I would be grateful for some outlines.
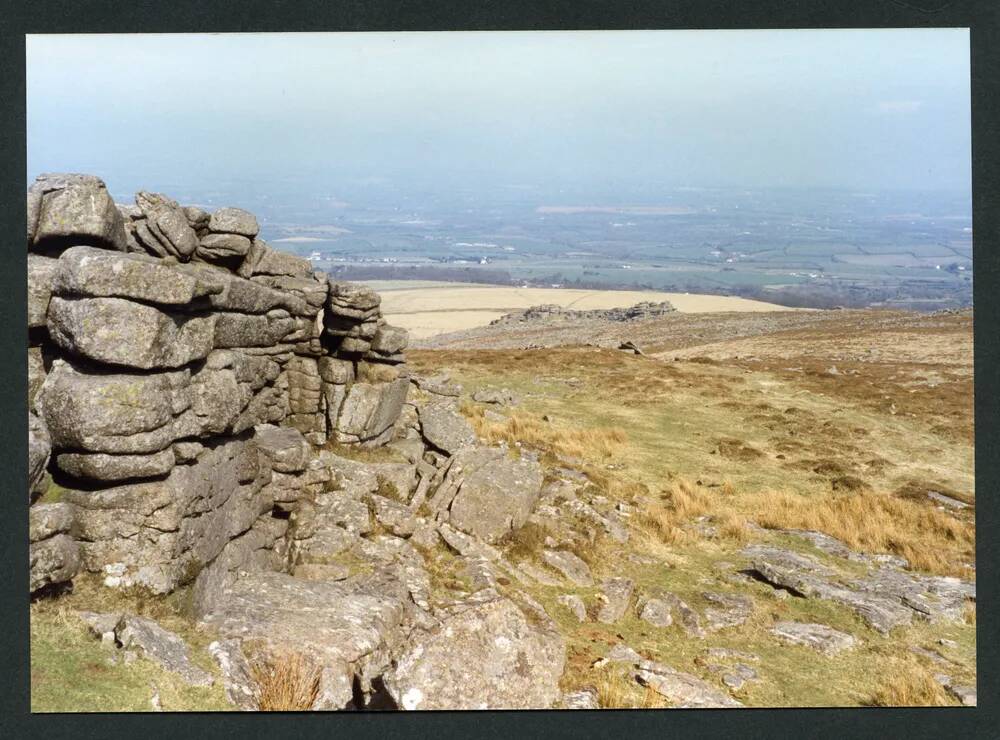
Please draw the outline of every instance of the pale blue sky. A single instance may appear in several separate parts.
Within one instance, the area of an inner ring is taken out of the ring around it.
[[[129,35],[28,36],[27,45],[28,178],[49,170],[84,171],[131,183],[141,176],[191,183],[220,178],[261,182],[313,173],[333,182],[383,177],[403,186],[419,183],[447,191],[452,184],[536,185],[631,189],[650,182],[679,186],[902,188],[969,188],[970,176],[969,47],[965,29],[904,30],[857,31],[745,31]]]

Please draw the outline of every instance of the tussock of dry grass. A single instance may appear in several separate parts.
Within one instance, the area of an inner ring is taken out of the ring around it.
[[[943,687],[937,682],[929,671],[911,658],[894,658],[886,661],[881,670],[883,677],[870,700],[870,705],[886,707],[911,706],[950,706],[954,704],[949,698]]]
[[[644,496],[648,495],[649,489],[643,482],[633,477],[618,474],[593,466],[585,466],[583,471],[591,482],[595,486],[607,497],[613,500],[631,503]]]
[[[963,608],[963,620],[970,625],[975,626],[977,621],[977,607],[975,602],[967,601]]]
[[[597,680],[596,685],[598,696],[598,703],[601,708],[614,709],[641,709],[662,708],[670,705],[665,698],[650,688],[640,685],[631,672],[618,667],[605,669]]]
[[[904,557],[917,569],[948,575],[963,575],[960,561],[974,558],[975,535],[973,523],[957,519],[946,513],[911,501],[869,491],[863,490],[840,495],[820,498],[783,492],[770,492],[743,497],[743,505],[753,512],[758,524],[768,528],[794,528],[820,531],[841,540],[854,549],[870,552],[892,553]]]
[[[485,416],[485,408],[465,402],[460,409],[468,418],[478,436],[490,445],[505,442],[510,445],[517,443],[538,449],[585,460],[606,460],[616,456],[628,440],[625,430],[620,427],[568,427],[545,421],[540,415],[523,410],[514,411],[503,421],[492,421]]]
[[[975,538],[974,523],[915,501],[878,493],[866,489],[823,497],[779,491],[745,493],[725,484],[719,489],[703,489],[681,478],[675,480],[660,501],[644,507],[635,520],[639,527],[660,543],[675,545],[688,543],[699,535],[685,525],[700,516],[710,515],[719,537],[739,542],[748,541],[747,518],[769,529],[802,529],[822,532],[840,540],[853,549],[866,552],[895,554],[907,559],[914,568],[935,574],[969,576],[961,564],[974,560]]]
[[[508,557],[516,561],[532,558],[538,556],[544,545],[545,538],[550,534],[546,527],[529,522],[519,528],[508,532],[498,543]]]
[[[663,496],[664,500],[646,507],[640,514],[637,521],[638,525],[656,538],[660,542],[667,544],[683,544],[697,537],[696,533],[683,527],[697,517],[710,515],[719,537],[742,542],[748,539],[745,519],[730,508],[732,503],[724,499],[732,499],[736,494],[736,488],[728,480],[718,489],[719,493],[711,493],[692,484],[684,478],[673,481],[670,488]]]
[[[284,653],[279,655],[261,655],[254,658],[249,665],[254,683],[254,703],[259,711],[302,711],[311,709],[319,691],[320,672],[318,667],[299,653]]]

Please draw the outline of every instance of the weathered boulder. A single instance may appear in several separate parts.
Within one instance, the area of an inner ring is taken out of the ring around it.
[[[260,423],[279,420],[284,416],[281,388],[267,384],[267,360],[216,350],[193,372],[189,369],[149,374],[123,373],[100,373],[75,367],[64,360],[56,360],[36,399],[36,404],[47,424],[55,447],[83,451],[122,454],[154,453],[164,449],[175,441],[190,437],[218,435],[227,432],[237,433]],[[253,378],[246,378],[247,371],[259,373]]]
[[[470,447],[476,443],[476,436],[472,428],[466,420],[451,404],[443,402],[434,402],[418,407],[418,413],[422,436],[429,444],[447,454],[452,455],[464,448]]]
[[[251,245],[251,240],[245,236],[229,233],[212,233],[204,235],[200,238],[198,247],[195,253],[199,259],[210,262],[236,258],[242,258],[249,252]]]
[[[216,331],[214,315],[196,316],[166,313],[151,306],[119,298],[65,298],[56,295],[50,302],[48,313],[49,334],[57,344],[67,352],[100,362],[142,369],[176,368],[206,357],[213,348],[213,337]]]
[[[120,254],[85,246],[69,248],[60,256],[51,289],[57,296],[120,297],[165,306],[186,306],[205,296],[223,293],[228,284],[221,273],[204,270],[181,269],[176,265],[142,254]]]
[[[312,265],[308,260],[288,253],[272,249],[262,240],[254,238],[251,248],[238,272],[242,276],[247,277],[261,275],[287,276],[301,278],[309,278],[312,274]]]
[[[146,455],[117,455],[101,453],[61,453],[56,456],[56,464],[59,469],[75,477],[103,481],[118,481],[139,478],[155,477],[165,475],[174,467],[176,460],[174,451],[168,448],[159,452]]]
[[[69,534],[57,534],[29,545],[29,590],[33,593],[44,587],[69,581],[80,571],[81,562],[79,545]]]
[[[28,250],[43,253],[57,253],[70,246],[84,244],[102,248],[124,251],[126,240],[123,219],[107,191],[105,184],[97,177],[79,174],[44,174],[37,177],[28,192]]]
[[[315,316],[318,320],[316,327],[317,336],[322,332],[323,324],[322,317],[317,315],[322,311],[327,299],[328,284],[325,279],[319,280],[314,273],[306,277],[300,277],[285,275],[274,275],[264,274],[251,276],[251,281],[281,292],[293,294],[301,298],[308,306],[308,316]]]
[[[208,651],[219,667],[227,699],[241,711],[250,711],[258,708],[255,704],[256,686],[250,665],[242,649],[241,641],[237,639],[215,640],[208,645]]]
[[[527,520],[538,498],[543,478],[543,472],[538,462],[527,458],[513,459],[499,451],[486,448],[457,453],[449,471],[449,476],[459,484],[450,506],[448,521],[453,526],[486,542],[494,542],[511,530],[521,527]]]
[[[211,214],[208,224],[209,230],[216,233],[227,233],[241,235],[250,239],[256,237],[259,231],[259,225],[253,214],[238,208],[227,207],[218,209]]]
[[[29,508],[29,542],[34,543],[51,537],[57,534],[70,531],[74,520],[75,511],[71,504],[61,503],[37,504]]]
[[[408,537],[412,535],[418,523],[416,518],[407,506],[395,500],[378,495],[372,494],[366,497],[377,522],[393,534],[400,537]]]
[[[336,423],[336,435],[339,442],[361,442],[371,444],[380,444],[389,441],[392,431],[392,426],[398,417],[406,398],[409,383],[406,378],[400,378],[392,382],[375,384],[356,382],[350,386],[342,403]]]
[[[214,333],[212,342],[216,348],[233,348],[270,347],[282,343],[296,328],[296,321],[285,309],[272,309],[264,314],[247,314],[231,312],[223,312],[212,316]]]
[[[386,324],[379,327],[372,339],[371,346],[371,351],[383,355],[391,356],[396,355],[404,350],[408,344],[408,332],[404,329]]]
[[[401,708],[408,710],[434,709],[542,709],[551,707],[560,697],[558,683],[565,661],[565,645],[558,633],[533,624],[513,602],[506,598],[496,597],[481,603],[465,607],[442,619],[440,626],[414,637],[392,671],[384,677],[385,686]]]
[[[69,534],[73,525],[75,513],[71,505],[63,503],[37,504],[29,508],[29,560],[30,566],[29,587],[32,592],[52,584],[59,584],[70,580],[79,572],[81,564],[79,547]]]
[[[44,421],[33,413],[29,412],[28,417],[28,480],[29,498],[33,494],[38,492],[39,487],[43,480],[49,460],[52,447],[50,433]]]
[[[44,327],[55,275],[58,264],[56,259],[35,254],[29,254],[27,261],[27,275],[28,303],[27,308],[29,329]]]
[[[135,195],[136,204],[147,219],[143,222],[135,222],[142,225],[136,233],[140,241],[150,252],[159,256],[170,255],[186,263],[195,252],[199,245],[198,236],[189,224],[184,210],[173,200],[161,194],[141,191]]]
[[[311,447],[300,432],[294,428],[263,425],[255,429],[255,440],[260,451],[267,459],[272,470],[284,473],[293,473],[305,470],[311,455]]]
[[[159,451],[174,440],[187,435],[175,429],[175,416],[190,407],[190,400],[184,397],[183,389],[190,383],[190,370],[150,375],[123,375],[90,374],[79,371],[63,360],[56,360],[36,400],[38,406],[57,447],[108,452],[130,453]]]
[[[392,653],[398,649],[408,630],[406,626],[408,593],[402,583],[378,577],[364,576],[334,582],[305,580],[279,573],[257,572],[237,577],[221,586],[212,610],[200,618],[224,637],[255,641],[262,653],[277,656],[290,653],[302,654],[322,672],[319,709],[343,709],[353,701],[352,685],[356,679],[364,690],[370,690],[370,682],[389,669]]]
[[[358,324],[377,316],[381,300],[380,296],[370,288],[360,284],[345,282],[339,282],[331,280],[329,290],[327,308],[329,316],[343,317],[354,320]]]
[[[203,209],[196,206],[183,206],[182,209],[187,219],[190,226],[198,232],[200,232],[208,228],[208,224],[210,219],[210,214]]]

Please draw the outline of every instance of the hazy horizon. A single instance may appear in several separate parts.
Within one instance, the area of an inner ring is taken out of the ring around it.
[[[963,29],[886,30],[367,33],[120,35],[27,36],[28,180],[43,171],[84,171],[103,176],[114,193],[144,188],[264,193],[281,183],[340,195],[374,186],[439,195],[511,191],[655,201],[659,193],[678,188],[743,188],[956,191],[969,195],[971,174],[968,31]]]

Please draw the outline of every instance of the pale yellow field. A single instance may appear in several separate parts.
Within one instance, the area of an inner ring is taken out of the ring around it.
[[[797,310],[769,303],[736,297],[649,291],[601,291],[574,289],[518,288],[455,283],[417,283],[411,288],[401,281],[369,281],[369,285],[381,294],[383,313],[392,324],[408,329],[415,338],[424,338],[438,334],[483,326],[507,313],[541,304],[557,304],[565,308],[581,310],[626,307],[645,301],[669,301],[682,313],[702,313],[732,311],[744,312],[757,311]]]

